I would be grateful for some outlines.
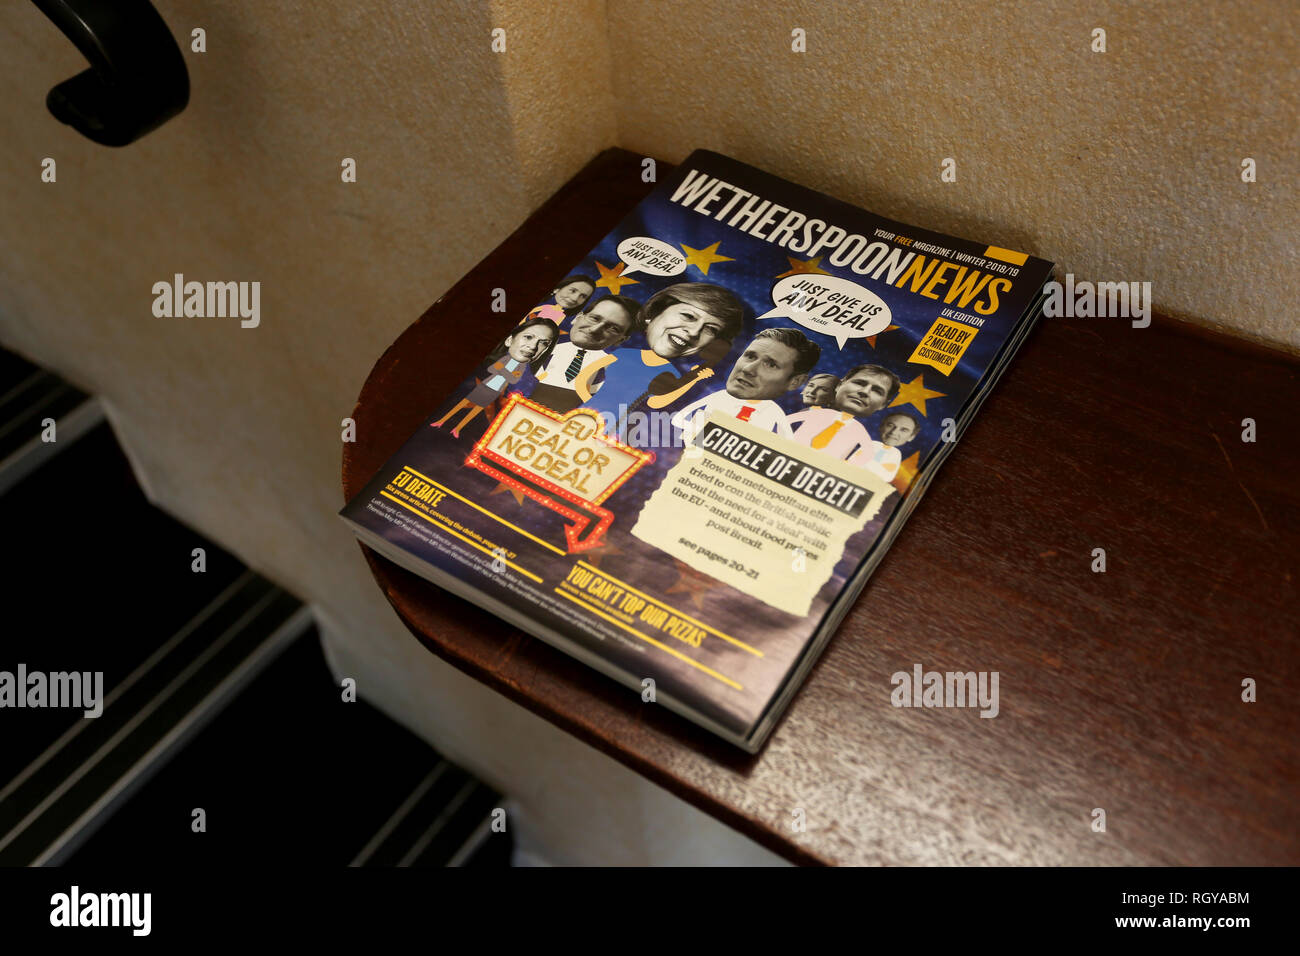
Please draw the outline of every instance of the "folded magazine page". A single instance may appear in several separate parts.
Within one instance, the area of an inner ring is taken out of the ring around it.
[[[501,342],[430,414],[423,425],[342,513],[363,541],[387,557],[486,608],[748,750],[759,747],[791,691],[975,408],[1033,321],[1052,264],[1016,251],[898,224],[709,151],[694,152],[581,261],[556,279],[549,298],[499,319]]]

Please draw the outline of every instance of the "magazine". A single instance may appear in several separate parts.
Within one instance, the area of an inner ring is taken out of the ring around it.
[[[758,750],[913,507],[1036,319],[1053,264],[1020,252],[895,223],[711,151],[693,152],[556,284],[546,301],[500,316],[500,340],[341,514],[373,550],[589,664],[635,691],[628,707],[663,704],[750,752]]]

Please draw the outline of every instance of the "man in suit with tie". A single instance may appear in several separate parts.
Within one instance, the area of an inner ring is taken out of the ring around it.
[[[865,449],[867,454],[873,453],[876,444],[858,418],[868,416],[883,408],[897,396],[901,384],[896,374],[880,365],[864,364],[855,367],[840,378],[832,407],[810,407],[788,417],[788,421],[794,429],[794,440],[838,460],[846,460]]]
[[[902,460],[900,448],[919,434],[921,424],[913,417],[901,411],[885,416],[880,425],[880,441],[872,443],[874,447],[861,449],[849,459],[849,463],[872,470],[886,481],[892,481],[898,472]]]
[[[793,437],[784,412],[774,399],[786,391],[801,388],[820,355],[820,348],[796,328],[771,328],[759,333],[748,345],[734,364],[724,389],[716,391],[687,406],[673,417],[672,423],[683,430],[683,441],[689,443],[713,411],[719,411],[768,431],[773,431],[787,437]]]
[[[574,385],[583,369],[607,356],[607,350],[616,347],[628,338],[636,328],[640,307],[636,301],[624,296],[610,295],[591,303],[574,317],[568,341],[556,345],[544,369],[537,376],[538,382],[529,398],[561,414],[576,408],[583,402]]]

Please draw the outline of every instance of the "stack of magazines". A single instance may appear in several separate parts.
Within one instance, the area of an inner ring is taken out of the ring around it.
[[[458,383],[413,436],[341,513],[361,540],[375,551],[631,687],[628,707],[660,703],[752,753],[759,749],[927,486],[1037,318],[1053,264],[1014,250],[946,236],[887,220],[713,152],[697,150],[556,284],[547,300],[500,319],[500,344]]]

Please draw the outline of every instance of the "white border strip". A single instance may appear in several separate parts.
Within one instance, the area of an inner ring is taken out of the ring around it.
[[[104,411],[98,399],[91,397],[57,420],[56,425],[58,440],[46,443],[37,435],[0,462],[0,496],[19,483],[47,461],[65,449],[85,434],[106,420]]]
[[[409,867],[423,852],[431,841],[454,815],[469,796],[472,791],[478,786],[478,781],[472,778],[466,782],[429,827],[397,864],[398,867]]]
[[[158,648],[128,676],[114,688],[102,704],[104,712],[146,673],[154,667],[233,596],[256,576],[250,569],[246,571],[232,583],[165,643]],[[65,745],[90,725],[86,717],[78,720],[41,754],[36,758],[0,791],[0,804]]]
[[[228,702],[295,640],[311,627],[313,620],[310,608],[303,605],[258,646],[215,688],[140,759],[33,862],[35,866],[58,865],[70,855],[138,788],[166,763],[167,759],[222,710]],[[273,597],[282,592],[273,589],[269,596]]]
[[[492,813],[490,812],[479,824],[447,863],[445,867],[452,868],[463,867],[471,857],[486,845],[491,835]]]
[[[434,770],[429,773],[389,818],[348,866],[352,867],[362,867],[423,797],[443,774],[449,765],[445,760],[441,760]]]

